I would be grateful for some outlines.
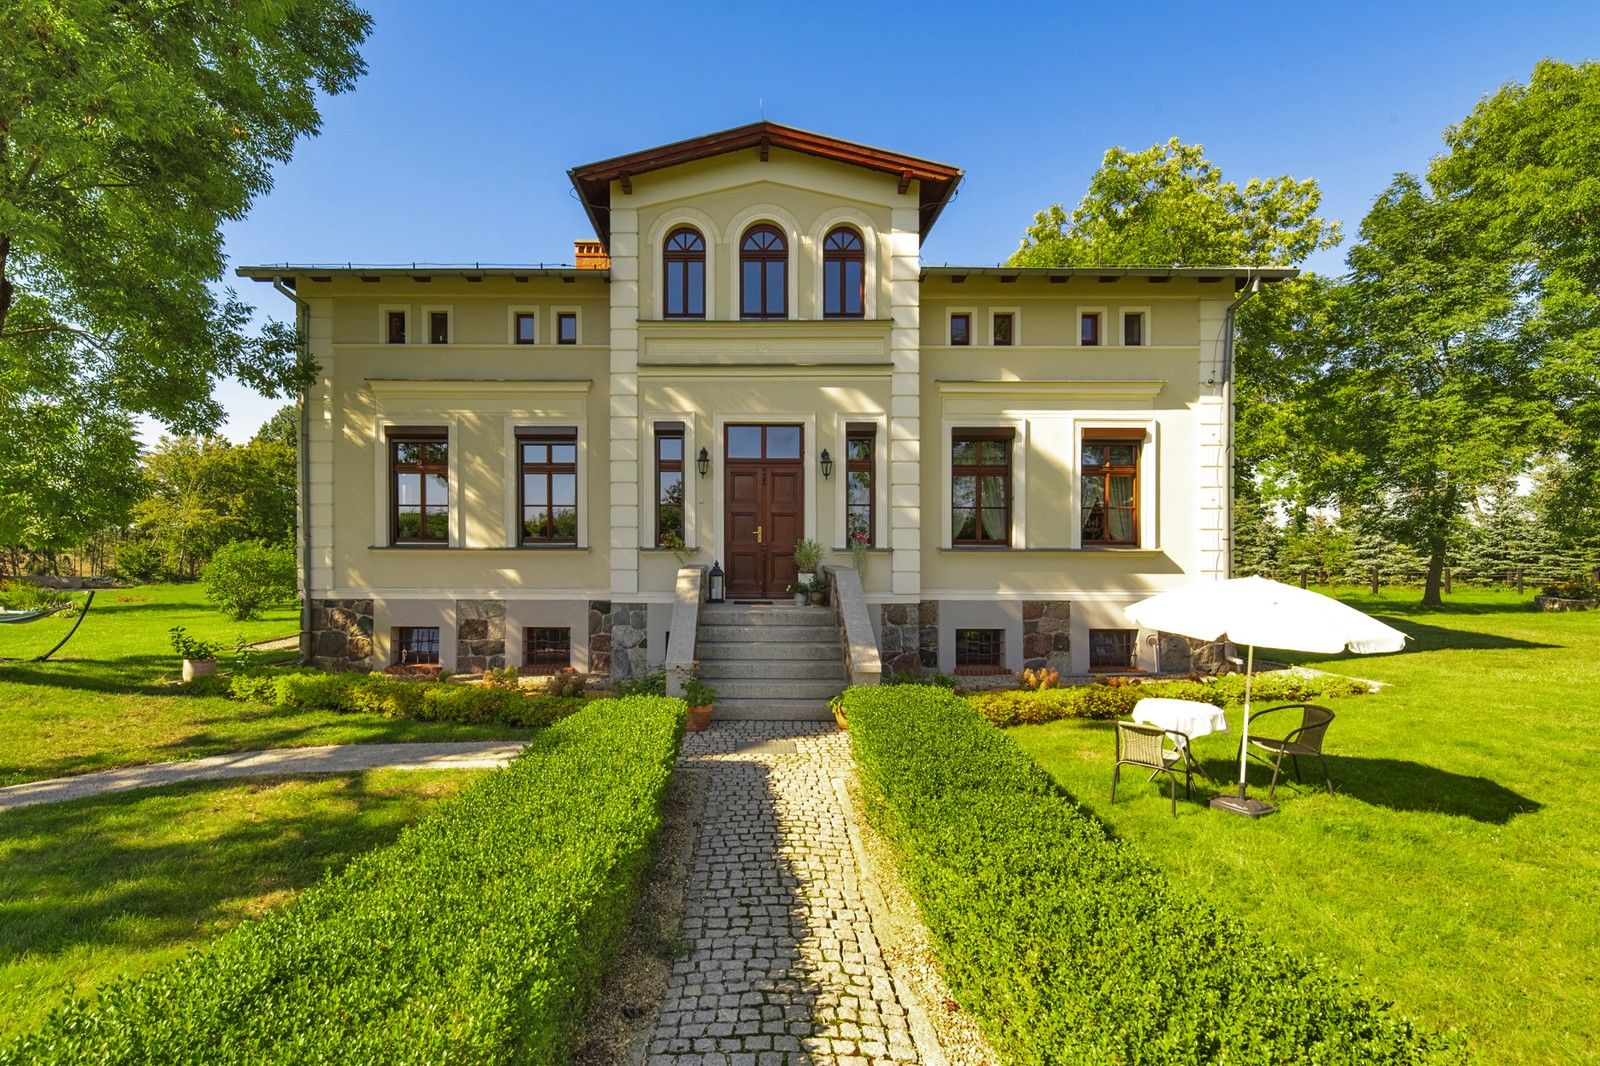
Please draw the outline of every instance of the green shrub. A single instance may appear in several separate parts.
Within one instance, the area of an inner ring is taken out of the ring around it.
[[[121,981],[53,1013],[41,1030],[0,1049],[0,1064],[112,1063],[565,1062],[588,999],[630,918],[661,814],[685,708],[678,699],[603,700],[537,738],[520,758],[444,803],[390,846],[368,853],[282,909],[239,927],[205,949],[140,979]]]
[[[46,610],[71,604],[72,598],[65,592],[28,581],[0,581],[0,607],[13,611],[29,611]]]
[[[1539,590],[1542,596],[1556,598],[1584,600],[1600,598],[1600,584],[1581,578],[1548,583]]]
[[[261,609],[292,601],[296,593],[296,568],[293,552],[289,547],[269,545],[259,541],[237,541],[218,548],[204,568],[201,576],[207,598],[238,621],[253,618]]]
[[[619,696],[642,695],[664,696],[666,692],[666,676],[664,671],[660,670],[641,677],[620,682],[616,686],[616,690]]]
[[[133,540],[124,542],[117,547],[115,557],[115,571],[118,577],[141,584],[166,580],[171,574],[164,550],[152,540]]]
[[[1037,691],[1008,690],[973,693],[966,698],[973,708],[990,723],[1003,727],[1075,718],[1107,720],[1128,716],[1141,698],[1175,698],[1207,703],[1220,707],[1243,702],[1244,678],[1240,673],[1205,681],[1178,680],[1086,685]],[[1308,677],[1295,674],[1257,674],[1253,683],[1253,702],[1304,701],[1367,693],[1365,683],[1336,675]]]
[[[545,726],[582,708],[585,702],[583,697],[566,697],[512,688],[445,683],[437,680],[409,680],[377,674],[326,673],[309,669],[266,673],[242,673],[234,676],[229,691],[234,698],[278,707],[339,712],[359,712],[419,720],[465,723],[498,722],[518,726]]]
[[[1382,1064],[1425,1062],[1452,1051],[1320,963],[1305,961],[1263,940],[1192,894],[1169,885],[1161,871],[1126,842],[1113,839],[1007,736],[983,722],[962,698],[925,687],[852,688],[845,697],[852,747],[862,775],[869,815],[897,848],[905,881],[922,909],[951,992],[979,1021],[1003,1061],[1031,1064],[1259,1063]]]

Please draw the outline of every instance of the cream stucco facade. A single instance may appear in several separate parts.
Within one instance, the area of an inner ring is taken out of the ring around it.
[[[334,667],[379,668],[396,661],[404,632],[437,629],[440,662],[449,670],[522,663],[529,635],[566,631],[572,665],[627,677],[661,662],[680,554],[704,565],[757,557],[744,596],[783,598],[785,571],[750,545],[749,514],[772,516],[764,535],[813,537],[848,565],[847,521],[871,525],[864,584],[887,666],[952,669],[975,648],[1009,670],[1042,659],[1077,674],[1104,665],[1105,631],[1126,631],[1119,608],[1152,591],[1227,572],[1229,495],[1227,357],[1230,306],[1252,285],[1290,270],[1032,270],[922,266],[920,242],[960,178],[956,170],[763,124],[573,171],[610,258],[608,269],[245,267],[240,274],[276,284],[295,300],[318,379],[307,395],[303,536],[308,658]],[[743,317],[741,243],[756,225],[774,227],[783,238],[782,317]],[[1085,543],[1086,515],[1085,445],[1099,439],[1136,467],[1109,490],[1123,507],[1114,543]],[[703,240],[703,316],[673,315],[663,251],[668,236],[688,228]],[[858,314],[828,316],[825,241],[842,226],[861,242]],[[423,514],[432,541],[407,537],[407,434],[442,444]],[[682,456],[682,550],[661,548],[661,437]],[[1151,634],[1121,634],[1136,669],[1187,669],[1182,647]],[[556,537],[526,541],[528,507],[541,493],[575,497]],[[1002,441],[1003,463],[961,482],[964,439]],[[560,474],[525,473],[523,442],[559,439]],[[990,508],[962,527],[955,498],[980,483]],[[766,436],[766,458],[740,458],[752,426],[789,427]],[[952,316],[966,316],[968,344],[952,344]],[[847,520],[847,484],[859,503]]]

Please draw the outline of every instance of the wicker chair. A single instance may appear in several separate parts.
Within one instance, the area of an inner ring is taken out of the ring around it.
[[[1125,721],[1116,721],[1116,758],[1111,789],[1111,801],[1113,805],[1122,765],[1135,766],[1152,770],[1151,779],[1158,773],[1166,774],[1170,783],[1172,816],[1176,816],[1176,795],[1177,771],[1181,770],[1184,778],[1186,799],[1191,796],[1192,774],[1189,763],[1183,755],[1189,740],[1186,734],[1150,725]]]
[[[1322,749],[1325,732],[1335,715],[1325,707],[1308,704],[1293,704],[1270,708],[1251,714],[1249,724],[1249,744],[1270,754],[1271,758],[1250,753],[1265,763],[1270,762],[1273,768],[1272,782],[1269,788],[1269,799],[1272,798],[1285,756],[1290,758],[1297,783],[1302,781],[1297,759],[1301,756],[1316,757],[1321,764],[1328,793],[1333,794],[1333,788]],[[1299,726],[1280,739],[1255,736],[1256,721],[1270,713],[1301,710],[1301,721]]]

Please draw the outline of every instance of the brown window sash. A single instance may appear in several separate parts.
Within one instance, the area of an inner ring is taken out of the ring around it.
[[[1097,313],[1083,313],[1080,318],[1080,345],[1085,346],[1099,346],[1101,342],[1101,314]]]
[[[996,346],[1012,346],[1015,342],[1015,318],[1014,313],[1007,312],[994,314],[992,330],[993,330],[992,343]]]
[[[867,536],[866,542],[869,547],[876,544],[876,494],[875,475],[876,425],[846,424],[846,523],[847,541],[852,541],[857,531],[864,531]],[[850,485],[857,474],[865,479],[868,501],[864,504],[851,504],[849,497]],[[866,457],[857,459],[853,445],[858,443],[866,445]],[[859,516],[864,516],[860,522],[852,523]],[[852,526],[864,526],[864,530]]]
[[[556,428],[556,429],[519,431],[516,437],[518,482],[518,543],[529,546],[575,544],[578,514],[581,503],[581,486],[577,484],[576,456],[577,442],[577,429]],[[555,477],[568,474],[573,478],[572,533],[568,535],[558,533],[556,513],[560,506],[555,501]],[[572,446],[574,458],[570,461],[529,461],[524,458],[524,445]],[[527,499],[527,476],[544,478],[544,504],[530,504]],[[527,526],[530,506],[543,509],[534,513],[542,516],[541,524],[547,533],[530,535]]]
[[[663,317],[705,319],[705,269],[706,257],[704,240],[696,230],[685,227],[673,231],[668,237],[663,255]],[[694,288],[690,281],[690,264],[700,264],[699,302],[701,310],[697,312],[690,310]]]
[[[655,425],[655,461],[656,529],[655,544],[660,548],[667,533],[675,533],[681,539],[685,539],[686,529],[684,500],[680,498],[676,506],[663,499],[662,475],[676,472],[679,476],[679,483],[682,493],[686,495],[688,490],[684,459],[685,438],[683,422],[660,422]],[[676,440],[678,444],[678,455],[676,459],[664,457],[663,441]],[[674,505],[677,509],[676,521],[667,509]]]
[[[562,312],[557,314],[557,343],[563,345],[576,345],[578,341],[578,316],[572,312]]]
[[[449,477],[448,450],[444,462],[426,458],[431,446],[448,445],[447,431],[439,427],[391,427],[387,432],[390,466],[390,543],[401,544],[412,543],[435,544],[448,543],[449,507]],[[405,475],[416,475],[418,484],[417,522],[416,533],[402,535],[401,515],[412,511],[411,507],[401,508],[400,478]],[[429,509],[443,507],[444,530],[437,534],[429,533]],[[434,500],[431,493],[437,489],[430,479],[437,476],[445,479],[444,500]],[[408,445],[417,446],[416,461],[401,460],[401,449]]]
[[[864,243],[858,233],[846,227],[839,227],[829,233],[824,242],[823,268],[824,274],[824,317],[837,318],[864,317],[865,273]],[[849,284],[849,266],[856,265],[857,282],[853,286]]]
[[[973,504],[969,509],[973,517],[973,537],[956,537],[952,529],[952,544],[959,546],[1009,546],[1011,537],[1013,452],[1015,432],[1011,427],[955,430],[951,442],[952,453],[963,443],[1003,442],[1004,446],[1004,463],[958,463],[952,460],[952,500],[950,517],[953,523],[956,507],[954,501],[955,479],[962,477],[975,478]],[[985,509],[1001,509],[1003,535],[999,538],[984,536],[983,513]],[[983,483],[987,479],[1000,479],[1001,500],[997,502],[987,499]]]
[[[741,241],[740,262],[740,301],[741,319],[779,319],[788,317],[787,292],[788,261],[786,240],[780,230],[770,224],[761,224],[748,229]],[[746,264],[758,264],[756,285],[753,293],[747,282]],[[769,309],[770,298],[773,294],[769,283],[776,283],[778,301],[776,309]],[[773,238],[765,247],[752,246],[753,239],[763,236]],[[770,264],[779,264],[783,268],[775,272],[768,269]],[[757,298],[753,309],[749,298],[753,295]]]
[[[969,346],[971,342],[971,315],[967,313],[960,313],[950,315],[950,332],[949,343],[953,346]]]
[[[531,345],[537,343],[537,318],[535,312],[515,312],[513,339],[514,343],[519,344]],[[525,322],[528,327],[525,333],[523,328]]]
[[[389,311],[386,315],[386,342],[390,344],[406,344],[406,311]]]
[[[1139,495],[1140,491],[1139,464],[1141,444],[1146,434],[1142,429],[1096,430],[1083,436],[1082,446],[1107,445],[1108,462],[1092,465],[1084,464],[1080,473],[1084,481],[1098,481],[1105,510],[1100,522],[1101,532],[1099,536],[1091,536],[1081,528],[1084,516],[1080,515],[1080,528],[1083,544],[1137,547],[1140,541]],[[1111,502],[1112,478],[1126,477],[1131,479],[1129,507],[1112,507]],[[1131,464],[1116,464],[1109,461],[1109,445],[1135,445],[1134,460]],[[1112,532],[1113,524],[1110,519],[1112,510],[1128,513],[1130,534],[1122,538],[1115,537]]]

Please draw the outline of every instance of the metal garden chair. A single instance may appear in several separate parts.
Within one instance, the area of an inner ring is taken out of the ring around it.
[[[1124,721],[1116,721],[1116,758],[1111,789],[1111,801],[1113,805],[1121,768],[1125,765],[1150,769],[1152,781],[1157,773],[1167,774],[1170,784],[1172,816],[1176,815],[1177,771],[1183,772],[1186,799],[1192,795],[1192,771],[1184,752],[1189,744],[1187,735],[1179,731],[1166,730],[1156,726]]]
[[[1302,781],[1297,759],[1301,756],[1316,757],[1321,764],[1328,793],[1333,794],[1333,787],[1322,750],[1326,729],[1335,716],[1330,710],[1321,706],[1308,704],[1292,704],[1265,709],[1251,715],[1249,725],[1249,744],[1270,754],[1269,758],[1249,752],[1264,763],[1270,762],[1273,768],[1272,782],[1269,788],[1269,799],[1273,796],[1284,758],[1289,756],[1297,783]],[[1301,721],[1299,726],[1280,739],[1256,736],[1256,721],[1270,713],[1301,710]]]

